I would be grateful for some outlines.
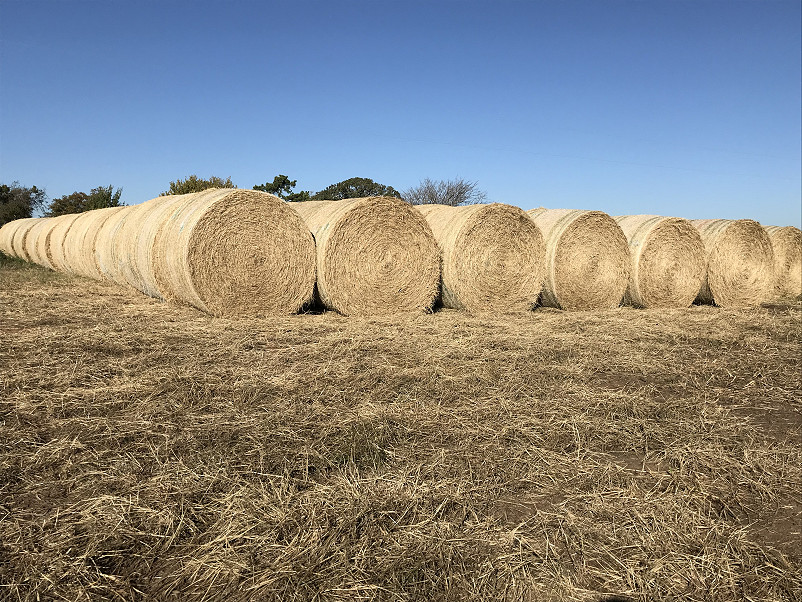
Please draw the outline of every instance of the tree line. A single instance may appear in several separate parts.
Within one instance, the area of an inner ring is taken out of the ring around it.
[[[400,192],[390,186],[379,183],[369,178],[354,177],[331,185],[315,193],[304,190],[294,192],[298,180],[291,180],[287,175],[279,174],[270,182],[254,186],[253,189],[271,193],[288,202],[300,202],[314,200],[338,200],[371,196],[388,196],[402,199],[412,204],[442,204],[454,206],[486,202],[487,194],[479,189],[477,183],[460,178],[436,181],[426,178],[417,185]],[[0,183],[0,226],[12,220],[31,217],[38,212],[47,217],[83,212],[100,208],[121,206],[122,188],[115,188],[111,185],[92,188],[89,193],[77,191],[48,201],[45,190],[34,186],[26,187],[15,181],[8,185]],[[225,179],[215,176],[200,179],[196,174],[171,182],[169,188],[160,195],[186,194],[197,192],[211,188],[236,188],[230,177]]]

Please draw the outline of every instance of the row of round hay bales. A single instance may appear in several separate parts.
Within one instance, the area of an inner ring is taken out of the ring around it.
[[[645,215],[611,217],[599,211],[534,209],[528,212],[500,203],[459,207],[432,205],[413,207],[398,199],[382,197],[287,204],[276,197],[255,191],[213,189],[189,195],[160,197],[135,206],[109,208],[61,217],[17,220],[0,229],[0,250],[51,268],[90,277],[107,279],[162,299],[186,303],[217,315],[298,310],[310,301],[314,282],[320,303],[345,315],[391,314],[431,309],[438,296],[445,307],[482,311],[520,311],[539,304],[571,310],[614,308],[622,302],[641,307],[688,307],[694,300],[728,306],[760,303],[778,295],[799,295],[802,287],[802,232],[795,228],[765,228],[750,220],[695,220]],[[312,234],[317,246],[309,247]]]

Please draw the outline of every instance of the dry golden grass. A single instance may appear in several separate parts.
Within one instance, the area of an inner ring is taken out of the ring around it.
[[[15,600],[641,600],[796,600],[802,594],[800,400],[800,303],[736,310],[700,306],[679,310],[619,310],[568,313],[550,309],[499,318],[477,318],[455,311],[382,319],[344,318],[332,312],[265,320],[213,318],[188,308],[170,306],[110,284],[50,272],[12,260],[0,267],[0,599]]]

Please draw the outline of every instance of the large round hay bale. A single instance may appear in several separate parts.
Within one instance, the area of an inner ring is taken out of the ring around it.
[[[540,208],[527,211],[543,234],[546,244],[546,275],[541,301],[542,305],[571,310],[611,309],[620,305],[628,285],[631,261],[626,237],[614,219],[604,212],[561,209],[552,210]]]
[[[12,234],[11,243],[12,251],[15,257],[22,259],[29,262],[32,261],[25,247],[25,241],[30,230],[37,222],[39,218],[24,218],[16,221],[18,225]]]
[[[766,232],[758,222],[749,219],[739,220],[711,219],[691,221],[700,234],[705,246],[706,260],[706,275],[697,298],[698,302],[711,303],[724,307],[733,307],[759,304],[772,298],[773,294],[773,256],[771,242]]]
[[[96,249],[99,232],[105,222],[114,214],[124,209],[126,207],[109,207],[86,212],[85,216],[81,218],[81,222],[73,225],[73,229],[78,229],[73,243],[76,247],[71,251],[78,256],[74,268],[78,274],[101,281],[104,277],[98,266],[96,255]]]
[[[40,251],[41,247],[39,243],[40,239],[44,238],[49,230],[50,222],[50,218],[39,218],[28,231],[23,241],[23,245],[30,261],[39,265],[52,269],[52,267],[47,259],[46,255],[42,255]]]
[[[793,226],[764,226],[772,244],[774,263],[774,283],[776,295],[780,297],[794,297],[802,295],[802,230]]]
[[[120,234],[122,225],[130,214],[131,207],[126,206],[110,215],[99,227],[95,241],[95,259],[98,270],[102,278],[123,285],[128,285],[127,280],[118,272],[118,259],[116,239]]]
[[[185,206],[204,202],[218,198],[220,194],[219,189],[208,189],[198,193],[183,195],[168,195],[142,203],[148,208],[141,215],[139,219],[139,226],[135,236],[130,240],[129,256],[135,264],[139,280],[137,288],[144,293],[150,296],[164,299],[169,296],[169,291],[161,292],[154,267],[154,246],[156,238],[163,224],[167,221],[168,217],[181,211]],[[169,283],[162,285],[168,287]]]
[[[50,247],[50,239],[53,228],[63,216],[47,218],[46,223],[37,237],[36,242],[36,253],[38,258],[42,261],[42,265],[53,270],[57,269],[52,263]]]
[[[383,315],[430,310],[437,297],[440,277],[440,258],[437,243],[425,218],[410,205],[400,199],[387,197],[368,197],[336,201],[311,201],[291,204],[302,217],[315,236],[317,248],[317,289],[320,299],[325,306],[344,315]]]
[[[633,215],[614,217],[628,239],[632,263],[629,283],[625,296],[625,302],[638,307],[687,307],[692,304],[698,293],[705,275],[705,258],[704,245],[698,232],[687,219],[649,215]]]
[[[455,207],[443,205],[423,205],[415,207],[426,219],[440,247],[442,260],[441,297],[444,307],[473,311],[523,311],[532,309],[537,303],[545,272],[545,244],[541,232],[529,216],[520,208],[504,204],[492,204]]]
[[[234,189],[219,189],[173,198],[169,204],[173,211],[167,213],[153,240],[152,262],[153,278],[164,298],[183,302],[215,315],[261,315],[275,313],[295,313],[312,300],[315,280],[315,247],[312,235],[299,216],[283,200],[264,192]],[[154,208],[163,205],[154,203]]]
[[[46,257],[55,270],[63,272],[70,272],[70,268],[66,257],[64,244],[67,236],[73,224],[82,214],[78,213],[59,216],[53,219],[53,224],[46,236]]]

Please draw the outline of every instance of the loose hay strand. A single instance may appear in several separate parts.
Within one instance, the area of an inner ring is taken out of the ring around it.
[[[293,204],[293,208],[300,214],[315,237],[317,249],[317,292],[323,305],[344,315],[381,315],[429,311],[438,296],[440,276],[440,258],[437,243],[424,217],[403,200],[389,197],[366,197],[336,201],[308,201]]]
[[[569,310],[611,309],[620,306],[628,285],[631,262],[627,238],[614,219],[605,213],[596,211],[539,208],[527,211],[543,234],[546,246],[546,277],[541,298],[542,305]]]
[[[441,299],[444,307],[474,311],[524,311],[532,309],[536,305],[542,286],[545,273],[545,244],[541,232],[529,216],[520,208],[504,204],[494,203],[457,207],[432,204],[415,207],[426,219],[440,247],[442,260]]]
[[[697,228],[705,245],[706,267],[706,275],[696,301],[704,303],[714,303],[719,306],[730,307],[757,305],[771,299],[774,294],[774,271],[772,245],[767,233],[758,222],[746,219],[740,220],[712,219],[708,220],[693,220],[692,224]]]
[[[704,245],[698,232],[687,219],[649,215],[633,215],[614,217],[628,239],[632,263],[629,285],[625,296],[625,303],[640,307],[689,307],[696,297],[704,279],[705,268]]]

